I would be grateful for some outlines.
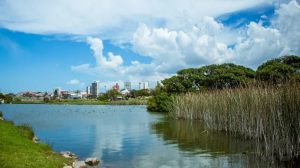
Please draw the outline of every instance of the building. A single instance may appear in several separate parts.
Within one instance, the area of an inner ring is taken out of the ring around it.
[[[131,90],[131,82],[125,82],[124,85],[125,89],[129,91]]]
[[[91,85],[90,92],[92,93],[90,93],[93,97],[97,97],[99,92],[99,81],[94,81]]]
[[[149,82],[140,82],[139,85],[139,90],[149,89]]]
[[[119,92],[123,95],[129,95],[130,93],[130,91],[126,89],[123,89]]]
[[[55,88],[57,89],[54,89],[53,96],[55,97],[59,97],[57,98],[61,97],[61,89],[59,88]]]
[[[111,88],[118,91],[120,90],[120,87],[118,83],[117,83]]]
[[[86,88],[86,94],[89,95],[91,94],[91,88],[92,87],[88,86]]]

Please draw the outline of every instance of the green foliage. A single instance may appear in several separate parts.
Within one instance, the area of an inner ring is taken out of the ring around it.
[[[48,97],[44,97],[43,100],[45,103],[49,103],[50,102],[50,98]]]
[[[3,115],[1,111],[0,112],[0,117],[3,117]]]
[[[150,91],[147,89],[143,89],[139,90],[131,90],[129,96],[128,94],[129,97],[134,98],[141,97],[150,96]]]
[[[105,93],[97,98],[98,100],[103,101],[116,100],[118,96],[122,95],[121,94],[118,90],[114,89],[110,89],[112,90],[109,90]]]
[[[249,68],[244,67],[239,65],[232,64],[226,63],[228,64],[214,65],[216,64],[200,67],[202,68],[195,68],[185,69],[178,71],[176,76],[163,80],[164,88],[168,93],[179,93],[195,91],[203,89],[224,88],[233,88],[251,83],[254,79],[255,75],[255,71]]]
[[[169,94],[165,92],[162,92],[154,96],[149,99],[147,104],[147,108],[149,111],[158,112],[168,112],[168,106],[171,100],[170,96]]]
[[[13,101],[13,97],[12,96],[8,94],[4,94],[0,93],[0,99],[3,99],[5,103],[11,103]]]
[[[300,57],[296,56],[286,56],[268,61],[259,66],[256,73],[256,78],[260,81],[269,83],[274,84],[284,83],[291,80],[299,81],[300,77]]]

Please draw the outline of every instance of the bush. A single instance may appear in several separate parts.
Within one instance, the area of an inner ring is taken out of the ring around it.
[[[3,117],[3,115],[1,111],[0,112],[0,117]]]
[[[171,96],[167,93],[165,92],[161,92],[149,99],[147,104],[147,108],[149,111],[158,112],[168,112],[168,107],[171,100]]]

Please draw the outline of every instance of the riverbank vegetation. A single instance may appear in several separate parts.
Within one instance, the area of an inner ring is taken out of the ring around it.
[[[64,166],[64,164],[70,164],[71,160],[66,159],[57,153],[54,153],[48,145],[40,143],[37,144],[32,141],[33,136],[34,136],[33,132],[30,127],[26,126],[16,126],[11,122],[0,120],[0,167],[7,168],[21,168],[25,167],[36,168],[59,168]]]
[[[192,68],[179,70],[176,75],[161,81],[162,85],[156,87],[153,98],[148,101],[148,110],[151,111],[165,112],[169,111],[165,105],[169,104],[170,100],[169,98],[178,94],[203,92],[209,90],[215,90],[233,88],[239,88],[247,86],[267,85],[271,86],[289,82],[289,81],[300,82],[300,57],[291,55],[270,60],[259,66],[256,71],[246,67],[229,63],[217,65],[209,65],[198,68]],[[163,104],[163,106],[159,105]]]
[[[243,137],[246,139],[250,138],[255,139],[257,143],[256,147],[258,152],[267,157],[274,157],[280,160],[287,160],[300,156],[300,86],[296,84],[288,84],[288,85],[272,87],[251,87],[209,91],[202,93],[191,93],[175,96],[172,100],[169,114],[172,118],[181,119],[185,119],[200,120],[208,130],[224,131],[234,135]],[[263,145],[261,146],[261,141]]]
[[[205,125],[207,129],[214,131],[221,131],[241,137],[245,139],[255,139],[257,150],[263,156],[275,159],[284,160],[290,160],[300,156],[300,61],[300,57],[296,56],[287,56],[267,61],[258,67],[256,71],[250,69],[242,66],[232,64],[210,65],[198,68],[191,68],[178,71],[177,75],[162,81],[163,85],[158,88],[156,94],[148,103],[148,110],[169,111],[170,118],[197,120]],[[161,94],[165,95],[166,99],[158,99]],[[164,110],[159,109],[159,104],[164,104]]]

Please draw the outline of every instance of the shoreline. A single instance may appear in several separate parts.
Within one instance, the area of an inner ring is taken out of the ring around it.
[[[100,160],[94,157],[89,157],[84,160],[78,160],[77,155],[69,151],[63,151],[59,152],[52,149],[49,145],[45,143],[40,141],[30,126],[26,125],[15,125],[13,121],[9,121],[3,118],[2,112],[0,110],[0,134],[2,138],[0,140],[0,167],[8,167],[21,168],[25,166],[33,168],[45,167],[70,168],[86,168],[89,166],[96,166],[100,164]]]
[[[0,133],[1,137],[0,144],[0,167],[16,167],[14,168],[23,167],[29,167],[33,168],[44,167],[63,167],[72,164],[73,160],[64,157],[57,152],[52,149],[49,145],[44,143],[38,142],[38,140],[30,126],[24,125],[16,126],[12,121],[8,121],[1,117],[0,124]]]
[[[47,102],[41,101],[29,101],[15,102],[10,103],[12,104],[47,104],[52,105],[50,104],[59,105],[147,105],[148,100],[142,99],[134,99],[130,100],[126,100],[108,101],[90,100],[56,100]]]

